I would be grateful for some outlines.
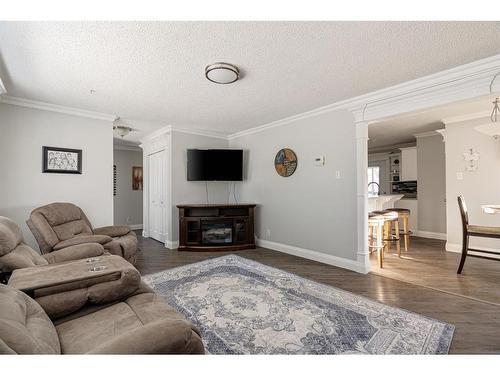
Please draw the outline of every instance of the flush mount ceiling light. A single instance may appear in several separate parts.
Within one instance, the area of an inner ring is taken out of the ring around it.
[[[234,65],[228,63],[224,63],[216,63],[206,66],[205,70],[205,74],[206,78],[212,82],[219,84],[229,84],[234,82],[238,80],[240,73],[238,68]]]
[[[120,118],[118,117],[113,123],[113,129],[114,133],[122,138],[122,139],[132,131],[133,129],[131,128],[120,124]]]

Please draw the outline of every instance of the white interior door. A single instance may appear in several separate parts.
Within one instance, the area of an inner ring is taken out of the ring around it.
[[[166,193],[165,189],[166,185],[165,180],[165,158],[166,152],[163,150],[149,155],[149,210],[149,236],[152,238],[165,243],[165,201]]]

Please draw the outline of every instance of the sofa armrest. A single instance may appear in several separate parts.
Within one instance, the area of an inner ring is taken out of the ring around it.
[[[75,245],[56,250],[41,256],[47,260],[49,264],[60,263],[62,262],[76,260],[94,257],[103,255],[107,253],[101,244],[97,243],[84,243]]]
[[[200,336],[194,331],[189,323],[183,320],[165,319],[158,321],[146,324],[138,328],[131,330],[104,343],[91,350],[88,354],[189,354],[204,354],[204,347]]]
[[[86,235],[82,236],[77,236],[67,240],[62,241],[56,244],[53,248],[53,250],[59,250],[63,248],[80,244],[86,244],[90,243],[105,244],[113,240],[111,237],[106,235]]]
[[[118,301],[126,298],[137,290],[141,285],[141,278],[139,272],[129,263],[119,256],[105,255],[98,258],[79,260],[15,270],[9,280],[9,285],[26,293],[34,298],[42,307],[51,319],[59,318],[74,312],[87,304],[104,304]]]
[[[93,229],[95,235],[104,235],[112,237],[118,237],[123,236],[131,232],[131,230],[129,226],[118,225],[116,226],[107,226]]]

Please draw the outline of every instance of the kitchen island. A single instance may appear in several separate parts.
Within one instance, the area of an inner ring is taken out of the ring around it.
[[[403,198],[404,194],[385,194],[381,195],[368,195],[368,212],[387,209],[394,208],[395,202]]]

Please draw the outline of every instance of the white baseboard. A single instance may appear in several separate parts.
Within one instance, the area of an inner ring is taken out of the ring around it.
[[[132,224],[134,225],[130,225],[128,226],[132,229],[130,230],[141,230],[143,229],[143,225],[141,224]]]
[[[417,231],[413,231],[413,235],[419,237],[434,239],[445,240],[447,239],[447,234],[445,233],[432,232],[416,230]]]
[[[171,249],[177,249],[179,246],[179,241],[165,241],[165,247]]]
[[[369,272],[369,268],[363,263],[350,259],[335,256],[323,253],[313,250],[305,249],[289,245],[278,243],[257,238],[256,243],[258,246],[297,256],[327,264],[351,270],[357,272],[365,274]]]

